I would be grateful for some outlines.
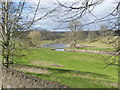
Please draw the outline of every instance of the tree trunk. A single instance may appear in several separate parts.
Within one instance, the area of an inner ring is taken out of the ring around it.
[[[3,38],[2,36],[3,41],[2,39],[3,43],[2,48],[2,53],[3,55],[2,54],[3,58],[3,65],[8,68],[9,66],[9,56],[10,52],[9,47],[10,35],[8,25],[8,17],[9,19],[8,14],[8,4],[9,4],[8,0],[4,1],[6,2],[3,2],[2,9],[2,18],[3,22],[2,29]]]

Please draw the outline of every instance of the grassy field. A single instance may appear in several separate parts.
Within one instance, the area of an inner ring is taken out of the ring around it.
[[[77,44],[79,45],[83,45],[83,47],[81,47],[81,46],[76,49],[78,50],[88,50],[101,51],[115,51],[115,49],[113,45],[114,44],[106,44],[104,40],[105,39],[100,39],[100,40],[92,42],[78,41]],[[115,37],[114,36],[114,38],[115,38]],[[84,48],[84,46],[85,46],[85,47]]]
[[[105,65],[103,61],[101,61],[101,56],[97,54],[82,53],[70,52],[65,52],[50,50],[47,48],[33,48],[28,51],[23,51],[24,56],[20,58],[14,58],[14,62],[17,64],[25,65],[29,65],[31,67],[37,68],[41,68],[41,67],[47,70],[48,74],[37,73],[29,71],[25,71],[26,73],[34,75],[38,77],[43,78],[50,81],[55,81],[63,84],[73,88],[102,88],[117,87],[118,77],[118,67],[116,66],[110,66],[106,67],[106,63]],[[108,57],[110,55],[101,55],[104,57]],[[23,70],[24,72],[24,69]]]
[[[85,45],[97,47],[95,48],[113,48],[113,44],[107,44],[104,42],[103,41],[101,38],[100,40],[92,42],[80,41],[77,42],[77,44]]]
[[[37,43],[41,44],[39,45],[50,43],[55,42],[52,40],[43,40]]]
[[[101,51],[115,51],[115,49],[113,48],[102,48],[90,47],[85,47],[81,48],[76,48],[79,50],[88,50]]]

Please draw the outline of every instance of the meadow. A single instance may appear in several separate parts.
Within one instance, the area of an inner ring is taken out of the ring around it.
[[[104,55],[85,53],[71,52],[67,52],[50,50],[50,48],[32,48],[27,51],[28,50],[23,50],[22,54],[25,54],[20,58],[16,57],[14,58],[15,68],[24,72],[28,74],[31,74],[38,77],[51,81],[57,82],[68,86],[74,88],[108,88],[117,87],[118,79],[118,67],[116,66],[107,66],[101,59],[105,57],[109,57],[109,55]],[[30,67],[33,69],[29,70],[25,70],[24,66]],[[19,69],[19,65],[22,65],[23,69]],[[37,68],[42,69],[35,72],[35,70],[37,70],[38,69],[34,69]]]

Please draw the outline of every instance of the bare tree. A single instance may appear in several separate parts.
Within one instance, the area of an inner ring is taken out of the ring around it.
[[[62,3],[58,0],[57,0],[60,6],[61,4],[61,6],[65,8],[63,10],[67,11],[65,12],[67,13],[63,14],[65,17],[66,15],[66,17],[62,19],[61,18],[57,18],[62,22],[70,22],[71,20],[75,20],[80,19],[84,16],[85,16],[86,13],[88,13],[94,16],[95,17],[92,11],[95,7],[97,5],[103,2],[105,0],[80,0],[80,1],[78,0],[78,2],[76,1],[72,3]],[[114,54],[109,57],[108,58],[104,58],[105,63],[109,65],[115,65],[120,66],[118,63],[119,62],[118,57],[119,54],[120,56],[119,52],[120,54],[120,45],[118,45],[120,38],[119,40],[120,32],[120,0],[119,2],[118,0],[117,5],[112,12],[111,12],[107,15],[101,18],[97,18],[93,21],[89,23],[85,24],[82,25],[89,25],[94,23],[98,21],[99,23],[99,19],[101,21],[105,19],[110,16],[115,17],[110,20],[117,19],[118,19],[118,22],[114,23],[112,22],[114,21],[111,22],[113,26],[111,26],[111,30],[116,30],[118,34],[117,38],[111,38],[111,41],[109,38],[109,44],[112,43],[115,49]],[[112,57],[114,57],[113,55],[115,55],[115,58]],[[116,18],[117,16],[118,14],[118,18]],[[104,29],[106,28],[105,26]],[[117,29],[118,26],[118,31]]]
[[[40,20],[44,19],[46,17],[56,9],[56,8],[53,9],[47,12],[42,16],[38,18],[36,18],[38,10],[39,10],[40,2],[40,0],[38,2],[36,6],[36,7],[31,8],[31,7],[28,7],[28,5],[27,6],[27,8],[26,7],[27,2],[25,2],[25,0],[22,1],[17,3],[13,2],[10,0],[3,0],[1,1],[0,1],[2,8],[1,7],[2,13],[1,20],[0,20],[2,28],[1,34],[2,40],[0,42],[1,42],[2,50],[2,54],[3,60],[2,62],[5,67],[9,67],[9,64],[13,62],[9,60],[11,59],[10,58],[14,55],[12,53],[14,52],[16,44],[15,41],[15,39],[13,39],[13,35],[14,31],[25,31],[29,30],[30,27],[35,23]],[[29,9],[28,11],[32,12],[34,12],[30,14],[31,16],[31,18],[28,17],[28,13],[25,12],[25,8],[26,9],[30,8]],[[21,38],[22,34],[20,35],[16,38],[17,40],[17,41]],[[24,35],[24,32],[23,33]]]
[[[71,38],[71,42],[72,41],[70,46],[72,47],[76,47],[76,38],[77,40],[76,36],[78,31],[82,31],[83,31],[83,27],[81,22],[78,20],[74,20],[70,21],[70,23],[68,25],[68,26],[71,31],[72,32],[69,32],[68,36],[69,34]],[[82,33],[83,32],[81,32],[81,33]]]
[[[39,45],[41,39],[41,35],[40,31],[34,30],[35,31],[30,31],[27,37],[31,39],[33,45],[37,46],[38,45]]]
[[[83,30],[83,28],[82,23],[78,20],[74,20],[70,21],[70,22],[68,26],[69,27],[71,31],[79,31]]]
[[[114,27],[115,25],[114,29],[116,30],[116,37],[112,36],[108,39],[111,39],[109,40],[109,44],[112,44],[114,49],[114,53],[111,55],[105,58],[104,56],[102,59],[107,65],[115,65],[120,67],[119,63],[120,63],[119,57],[120,53],[120,44],[119,46],[120,40],[120,2],[117,2],[117,6],[115,8],[113,13],[112,11],[112,15],[114,15],[118,17],[117,19],[119,20],[117,20],[118,22],[113,23],[115,24]],[[114,14],[115,13],[117,14]],[[116,23],[117,23],[117,24],[116,25]]]
[[[93,42],[97,39],[95,38],[98,38],[98,36],[96,32],[94,31],[88,31],[88,40],[89,42]]]
[[[108,26],[106,25],[100,25],[100,30],[107,30],[108,28]]]
[[[69,24],[68,28],[70,28],[71,29],[73,33],[71,37],[71,38],[74,44],[75,42],[76,44],[76,40],[74,40],[73,36],[74,38],[74,31],[83,30],[83,26],[80,21],[77,21],[81,19],[88,13],[94,16],[94,14],[92,12],[95,7],[96,6],[104,1],[105,0],[82,0],[74,1],[71,3],[62,3],[58,0],[57,0],[58,4],[63,7],[64,14],[60,15],[63,17],[61,18],[58,17],[58,18],[60,22],[65,22],[63,23],[69,22]]]
[[[75,20],[83,18],[84,15],[85,17],[86,13],[88,13],[95,17],[93,13],[91,12],[94,10],[95,6],[96,6],[103,2],[105,0],[84,0],[72,1],[72,3],[62,3],[58,0],[57,0],[58,4],[64,8],[61,10],[64,10],[64,14],[62,14],[63,18],[65,15],[66,17],[62,19],[61,18],[57,18],[61,21],[64,22],[70,22],[71,20]]]
[[[108,26],[106,25],[100,25],[100,28],[101,38],[105,40],[102,41],[106,44],[109,44],[111,36],[112,38],[114,34],[114,31],[113,30],[109,30]]]

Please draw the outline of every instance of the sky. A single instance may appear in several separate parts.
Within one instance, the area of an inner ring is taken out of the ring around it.
[[[68,27],[68,23],[58,22],[60,20],[57,20],[58,17],[62,19],[63,18],[65,17],[65,16],[63,16],[61,15],[65,13],[66,12],[62,11],[64,9],[57,9],[61,11],[57,12],[55,12],[51,14],[46,18],[37,22],[37,24],[36,22],[32,28],[43,29],[54,31],[68,31],[71,29],[67,28],[65,27]],[[96,18],[97,17],[98,19],[103,17],[107,15],[116,7],[116,3],[114,3],[120,1],[118,0],[103,0],[105,1],[101,4],[96,6],[94,10],[93,11],[93,12],[96,17],[92,16],[88,14],[86,14],[86,16],[81,19],[80,20],[81,23],[84,24],[94,21]],[[38,13],[37,14],[36,19],[42,16],[48,12],[49,11],[53,9],[58,6],[58,4],[56,0],[40,0],[40,4]],[[86,30],[98,30],[100,26],[101,25],[105,24],[106,25],[110,25],[109,23],[112,21],[105,21],[107,22],[103,21],[105,22],[96,23],[90,24],[92,25],[87,25],[83,27],[85,31]],[[31,6],[36,7],[38,2],[38,0],[26,0]],[[57,0],[60,2],[64,4],[65,3],[71,3],[75,2],[80,1],[80,0]],[[31,18],[33,13],[29,13],[29,18]],[[19,1],[21,0],[19,0],[12,0],[16,2]],[[112,18],[111,16],[106,19]],[[66,14],[66,18],[68,16],[70,15],[67,15]],[[81,1],[85,1],[83,0],[81,0]],[[28,12],[27,9],[26,12]]]

